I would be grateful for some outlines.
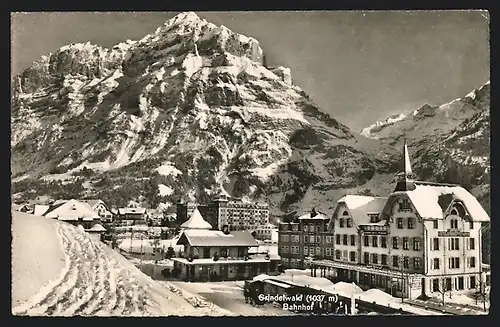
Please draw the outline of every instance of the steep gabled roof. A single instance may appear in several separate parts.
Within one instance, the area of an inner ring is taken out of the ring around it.
[[[335,214],[342,203],[346,206],[356,225],[366,224],[370,223],[370,218],[368,214],[380,213],[384,207],[387,200],[387,197],[378,197],[355,195],[346,195],[340,199],[337,203]]]
[[[89,204],[90,207],[93,208],[98,204],[100,203],[107,207],[103,200],[97,199],[80,199],[77,201],[83,202]]]
[[[448,184],[431,183],[414,181],[416,188],[411,191],[399,192],[393,193],[394,195],[403,194],[407,195],[420,216],[425,219],[443,219],[446,211],[452,201],[460,200],[468,211],[473,221],[485,222],[490,221],[490,218],[484,209],[474,196],[465,189],[458,185]]]
[[[181,228],[192,229],[209,229],[213,228],[211,224],[204,220],[201,214],[198,209],[195,209],[193,213],[189,219],[180,226]]]

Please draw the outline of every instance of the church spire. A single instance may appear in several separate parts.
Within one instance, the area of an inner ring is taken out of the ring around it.
[[[395,191],[407,191],[414,190],[415,186],[413,180],[414,175],[412,170],[410,158],[408,151],[408,148],[405,137],[403,149],[402,164],[402,170],[396,175],[396,179],[397,183]]]

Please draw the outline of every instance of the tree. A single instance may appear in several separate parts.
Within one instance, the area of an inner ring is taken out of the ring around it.
[[[447,287],[446,282],[446,278],[439,278],[437,291],[442,297],[442,303],[444,306],[445,302],[445,297],[446,293],[450,291]]]
[[[262,57],[263,66],[266,68],[268,68],[266,55],[264,53]]]
[[[166,257],[166,258],[170,259],[175,256],[175,252],[173,247],[171,246],[169,246],[167,250]]]

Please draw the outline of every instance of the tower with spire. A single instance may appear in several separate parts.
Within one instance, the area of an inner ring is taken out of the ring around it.
[[[394,192],[401,191],[410,191],[415,189],[414,180],[414,175],[412,170],[411,163],[408,151],[408,147],[405,138],[404,143],[402,161],[402,169],[396,175],[396,187]]]

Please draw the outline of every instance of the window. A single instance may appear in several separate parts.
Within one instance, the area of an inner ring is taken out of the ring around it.
[[[327,256],[331,256],[331,248],[327,248],[325,249],[326,255]]]
[[[433,238],[433,250],[439,250],[439,238]]]
[[[408,237],[403,237],[403,249],[405,250],[409,250],[409,241]]]
[[[309,240],[308,235],[304,235],[304,241],[305,243],[309,243]]]
[[[335,258],[338,260],[342,259],[341,258],[341,252],[340,250],[336,250],[335,253]]]
[[[462,277],[458,277],[457,280],[457,290],[463,290],[464,288],[464,278]]]
[[[344,211],[343,214],[343,216],[348,216],[348,212],[346,211]]]
[[[398,245],[398,237],[394,237],[392,238],[393,242],[393,249],[397,249],[399,248]]]
[[[355,235],[350,235],[350,244],[351,246],[355,246]]]
[[[416,251],[420,251],[420,239],[417,237],[416,236],[413,240],[413,250]]]
[[[343,235],[343,245],[348,245],[348,235]]]
[[[369,246],[369,236],[364,236],[364,246]]]
[[[387,248],[387,240],[386,236],[382,236],[381,239],[381,247],[383,248]]]
[[[352,219],[348,218],[347,221],[347,226],[348,228],[352,227]]]
[[[414,229],[415,227],[415,222],[414,218],[408,218],[408,229]]]
[[[403,268],[408,269],[409,267],[409,257],[404,257],[403,260]]]
[[[306,225],[303,226],[303,231],[306,232],[308,232],[308,226]]]
[[[378,236],[372,236],[372,246],[374,247],[378,247]]]
[[[459,269],[460,267],[460,258],[458,257],[451,257],[453,258],[449,258],[449,269]]]
[[[372,256],[372,263],[377,264],[378,264],[378,255],[377,253],[373,253]]]
[[[451,229],[458,229],[458,221],[457,219],[453,219],[450,221],[451,227]]]
[[[469,277],[470,281],[470,289],[475,289],[476,287],[476,281],[475,276],[471,276]]]
[[[339,234],[337,234],[336,237],[336,244],[339,245],[341,244],[341,239]]]
[[[347,250],[343,250],[343,257],[346,261],[348,258],[348,251]]]
[[[299,236],[297,235],[292,235],[291,238],[292,238],[291,241],[295,243],[298,243],[299,241]]]
[[[399,211],[411,211],[411,205],[408,199],[401,199],[399,203]]]
[[[309,255],[308,247],[304,247],[304,255]]]
[[[433,261],[433,269],[440,269],[440,259],[438,258],[434,258]]]
[[[381,257],[381,264],[383,265],[387,265],[387,256],[386,254],[382,254]]]
[[[432,291],[434,292],[438,292],[440,291],[440,287],[439,282],[440,284],[439,278],[438,280],[437,278],[432,280]]]
[[[403,218],[397,218],[397,228],[399,229],[403,229]]]
[[[365,264],[369,264],[369,254],[368,252],[364,252],[364,262]]]
[[[321,236],[316,236],[316,243],[321,243]]]
[[[469,267],[471,268],[475,268],[476,266],[476,257],[469,257]]]
[[[473,238],[469,238],[469,248],[470,250],[474,250],[475,248],[475,239]]]
[[[339,227],[344,227],[344,220],[345,219],[341,218],[339,220]]]
[[[420,269],[421,265],[421,259],[416,257],[414,259],[414,268],[416,269]]]
[[[458,213],[456,209],[453,209],[450,214],[453,215],[458,215]]]
[[[452,287],[452,282],[451,278],[446,278],[446,289],[447,291],[451,291]]]
[[[435,220],[433,222],[433,227],[434,229],[438,229],[438,222],[439,221]]]
[[[356,253],[355,251],[351,251],[350,254],[350,260],[351,262],[355,262],[356,260]]]
[[[331,244],[331,236],[325,236],[325,243],[329,244],[330,242]]]
[[[393,266],[395,267],[399,267],[399,260],[398,256],[393,256]]]
[[[474,223],[475,222],[471,221],[469,223],[469,229],[472,230],[474,229]]]
[[[315,226],[311,225],[309,227],[309,231],[310,233],[314,233],[315,231]]]
[[[288,241],[288,235],[286,235],[282,234],[281,237],[281,241],[286,242]]]
[[[449,250],[459,250],[459,238],[450,238],[449,241]]]
[[[321,255],[321,247],[316,247],[316,255],[319,255],[317,256]]]

